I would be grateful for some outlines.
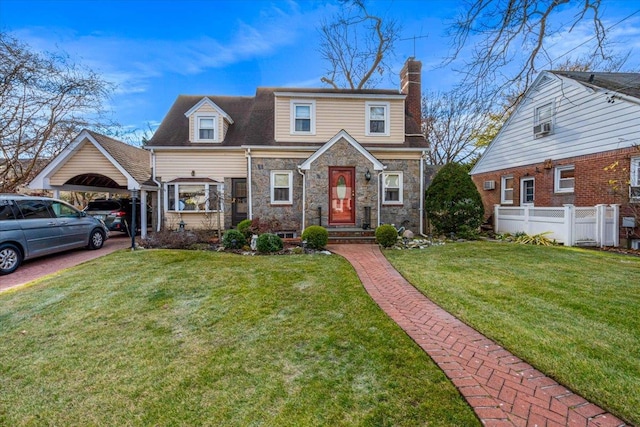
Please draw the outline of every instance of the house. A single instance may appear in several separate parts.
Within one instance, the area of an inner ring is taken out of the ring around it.
[[[231,228],[247,217],[271,222],[282,236],[298,236],[309,225],[319,225],[329,228],[373,228],[382,223],[392,223],[419,232],[423,231],[424,172],[427,143],[421,131],[421,63],[409,57],[401,72],[401,90],[357,90],[278,88],[259,87],[252,97],[209,95],[179,95],[146,147],[150,151],[153,180],[160,184],[159,199],[162,226],[167,229],[216,227],[220,221],[223,229]]]
[[[620,206],[619,237],[630,240],[633,245],[640,245],[637,223],[640,211],[640,73],[620,73],[545,71],[538,76],[512,114],[471,171],[471,176],[482,196],[487,218],[491,216],[495,206],[578,207],[615,204]]]

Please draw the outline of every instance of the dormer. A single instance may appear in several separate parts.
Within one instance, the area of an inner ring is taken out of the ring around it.
[[[194,143],[219,143],[223,142],[230,125],[234,123],[233,119],[209,98],[206,96],[184,114],[189,120],[189,142]]]

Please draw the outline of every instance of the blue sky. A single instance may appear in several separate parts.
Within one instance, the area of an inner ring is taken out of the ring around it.
[[[326,67],[318,53],[319,40],[318,27],[322,19],[330,19],[340,8],[339,1],[289,0],[152,0],[0,0],[0,29],[8,31],[37,50],[65,50],[74,60],[95,70],[118,86],[109,106],[118,122],[128,129],[147,129],[147,122],[153,126],[160,122],[179,94],[228,95],[253,95],[257,86],[294,87],[323,87],[320,80]],[[385,81],[381,88],[398,88],[397,74],[406,58],[413,55],[423,62],[423,91],[449,89],[460,77],[449,68],[437,67],[448,52],[449,41],[444,34],[448,23],[463,4],[456,0],[377,0],[368,2],[370,12],[399,20],[402,25],[402,38],[423,37],[415,41],[406,39],[397,45],[393,79]],[[640,12],[613,28],[611,34],[621,49],[633,50],[626,68],[638,71],[640,67]],[[610,26],[640,9],[638,2],[625,0],[603,0],[605,23]],[[588,30],[580,27],[553,40],[553,58],[574,48],[593,35]],[[565,20],[574,15],[576,10],[566,10]]]

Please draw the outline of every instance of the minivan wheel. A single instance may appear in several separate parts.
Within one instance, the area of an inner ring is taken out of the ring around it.
[[[93,230],[90,236],[88,248],[93,250],[98,249],[99,249],[103,246],[105,237],[103,232],[97,229],[96,229],[94,230]]]
[[[19,266],[22,260],[22,254],[20,250],[13,244],[6,243],[0,245],[0,274],[9,274],[15,271]]]

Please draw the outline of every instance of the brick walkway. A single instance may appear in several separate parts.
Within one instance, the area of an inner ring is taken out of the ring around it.
[[[483,424],[487,426],[525,426],[529,427],[582,426],[625,426],[624,422],[572,392],[515,356],[445,311],[423,295],[404,279],[389,263],[376,245],[352,245],[330,245],[329,250],[346,258],[353,266],[368,293],[381,308],[435,361],[472,407]]]

